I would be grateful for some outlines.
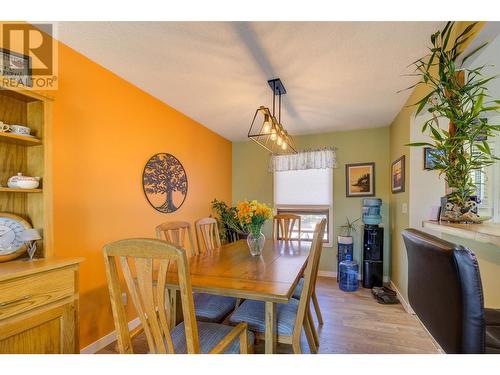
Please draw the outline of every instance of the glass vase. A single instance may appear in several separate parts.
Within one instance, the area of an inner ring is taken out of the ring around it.
[[[249,233],[247,238],[247,242],[249,249],[250,252],[252,256],[257,256],[261,255],[265,242],[265,237],[261,230],[259,229],[258,233],[251,232]]]

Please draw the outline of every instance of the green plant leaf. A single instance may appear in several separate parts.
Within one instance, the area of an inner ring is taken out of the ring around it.
[[[426,142],[413,142],[415,143],[410,143],[405,145],[405,146],[414,147],[420,147],[427,146],[434,147],[434,145],[430,143]]]
[[[442,141],[443,139],[441,135],[438,130],[433,127],[434,126],[429,126],[430,129],[433,137],[437,140]]]
[[[445,51],[453,28],[454,22],[448,22],[444,29],[443,30],[442,34],[444,37],[443,43],[442,44],[441,49],[443,52]]]
[[[429,98],[433,95],[434,92],[432,92],[427,95],[414,104],[415,105],[419,104],[417,109],[416,114],[417,116],[422,110],[428,102]]]
[[[477,114],[481,112],[482,104],[483,106],[484,95],[482,92],[477,98],[477,99],[473,107],[472,113],[473,111],[473,116],[477,116]]]
[[[404,89],[397,91],[397,93],[400,93],[406,91],[415,87],[419,85],[420,84],[422,84],[422,82],[417,82],[417,83],[410,86]]]
[[[435,45],[436,39],[440,32],[438,30],[437,32],[431,35],[431,42],[434,46]]]
[[[487,112],[496,111],[500,110],[500,106],[489,106],[485,107],[482,107],[480,111],[481,112]]]

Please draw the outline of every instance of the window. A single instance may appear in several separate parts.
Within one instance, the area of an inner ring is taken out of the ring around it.
[[[500,222],[500,171],[500,161],[490,166],[479,170],[471,171],[471,179],[476,188],[475,194],[478,198],[478,214],[481,216],[492,216],[495,222]],[[490,142],[490,147],[495,155],[499,156],[500,144],[500,139],[498,136]]]
[[[329,209],[323,209],[319,208],[317,209],[311,208],[305,209],[295,208],[278,208],[277,211],[278,214],[295,214],[301,216],[301,240],[312,241],[313,237],[314,230],[317,223],[318,223],[323,219],[327,219],[327,228],[329,225]],[[298,224],[292,230],[291,238],[298,239]],[[331,241],[330,240],[329,231],[326,229],[323,238],[323,242],[327,243]],[[278,238],[280,238],[280,234],[278,232]]]
[[[332,169],[329,168],[325,169],[313,169],[280,171],[274,173],[274,200],[277,213],[292,213],[301,216],[301,240],[312,240],[315,225],[323,218],[327,218],[327,225],[323,239],[327,246],[332,246],[332,204],[333,192],[332,188],[333,184]],[[291,231],[295,238],[298,238],[298,226]]]
[[[480,170],[476,170],[471,172],[471,178],[472,182],[475,186],[475,194],[479,202],[478,207],[478,214],[482,216],[492,216],[492,206],[491,197],[492,181],[490,168],[484,168]]]

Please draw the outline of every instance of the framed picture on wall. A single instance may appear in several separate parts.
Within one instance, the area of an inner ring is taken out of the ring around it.
[[[375,195],[375,163],[372,162],[368,163],[345,164],[346,182],[346,197],[367,197]]]
[[[436,155],[438,156],[442,155],[442,153],[430,147],[425,147],[423,148],[424,158],[424,169],[427,170],[433,170],[435,167],[435,163],[437,160]]]
[[[392,163],[391,172],[391,189],[392,193],[400,193],[405,191],[405,155],[404,155]]]

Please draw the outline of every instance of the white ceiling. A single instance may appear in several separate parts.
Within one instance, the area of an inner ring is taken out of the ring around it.
[[[256,108],[261,105],[271,106],[272,93],[267,83],[268,78],[280,77],[288,92],[283,98],[282,122],[291,134],[317,133],[338,130],[388,126],[403,105],[411,92],[397,93],[400,89],[410,86],[415,80],[401,75],[408,72],[407,65],[424,54],[429,43],[430,34],[442,26],[442,22],[59,22],[58,27],[58,39],[135,85],[230,140],[241,140],[245,138]]]

